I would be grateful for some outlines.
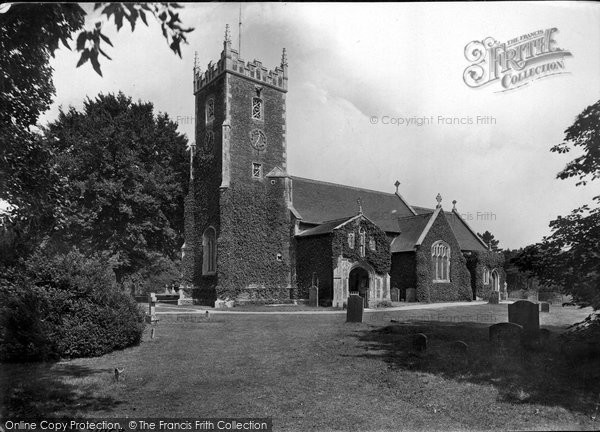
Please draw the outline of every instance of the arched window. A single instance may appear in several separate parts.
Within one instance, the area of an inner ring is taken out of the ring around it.
[[[214,227],[209,227],[204,231],[202,240],[203,252],[203,258],[202,275],[211,275],[216,273],[217,256],[216,239],[216,233]]]
[[[432,273],[434,282],[450,282],[450,248],[444,241],[438,241],[433,244],[431,249],[432,263]]]
[[[355,245],[355,234],[353,233],[349,233],[348,236],[348,245],[350,249],[354,249]]]
[[[361,257],[364,257],[366,253],[366,239],[364,230],[361,227],[359,230],[359,244],[360,250],[359,252]]]
[[[500,278],[498,273],[496,269],[493,269],[491,273],[492,290],[495,291],[499,292],[500,290]]]
[[[206,101],[205,110],[205,114],[206,118],[205,119],[206,123],[210,123],[214,120],[215,114],[214,100],[215,99],[211,98]]]
[[[490,282],[490,270],[486,267],[484,267],[483,270],[483,283],[484,285],[488,285]]]
[[[376,242],[374,238],[372,237],[370,237],[369,242],[369,249],[372,251],[376,251]]]

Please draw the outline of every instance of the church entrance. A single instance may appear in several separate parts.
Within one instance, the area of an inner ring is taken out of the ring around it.
[[[364,303],[364,307],[367,308],[369,299],[369,273],[365,269],[360,267],[356,267],[350,272],[349,277],[349,292],[357,292],[363,299]]]
[[[492,278],[492,290],[495,291],[499,292],[500,290],[500,279],[497,271],[495,270],[493,270],[491,274]]]

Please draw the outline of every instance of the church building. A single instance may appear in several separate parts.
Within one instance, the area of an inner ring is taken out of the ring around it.
[[[279,66],[269,71],[260,61],[244,62],[233,47],[227,26],[222,56],[203,71],[194,66],[195,124],[195,144],[190,150],[190,184],[185,206],[185,243],[182,248],[183,283],[198,304],[214,305],[216,300],[232,300],[237,303],[275,303],[306,300],[311,286],[318,286],[320,304],[343,308],[350,292],[358,292],[370,308],[391,301],[394,293],[404,300],[421,302],[468,301],[476,298],[487,299],[492,291],[501,291],[505,277],[502,268],[502,255],[492,252],[454,208],[444,211],[439,193],[434,209],[410,205],[398,191],[400,183],[396,181],[394,192],[381,192],[292,176],[287,171],[286,95],[288,85],[288,67],[285,49]]]

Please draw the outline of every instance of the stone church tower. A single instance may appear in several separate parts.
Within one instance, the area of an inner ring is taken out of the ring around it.
[[[280,66],[268,71],[259,61],[245,63],[231,46],[230,30],[227,25],[221,58],[215,64],[209,63],[206,72],[194,66],[195,124],[195,145],[191,149],[190,186],[185,208],[185,243],[182,248],[184,283],[192,288],[192,294],[197,303],[213,305],[215,300],[260,301],[290,298],[292,282],[290,256],[290,217],[288,207],[290,196],[290,180],[287,174],[286,125],[287,61],[284,49]]]

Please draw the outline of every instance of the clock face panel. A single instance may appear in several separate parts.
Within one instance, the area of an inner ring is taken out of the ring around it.
[[[262,130],[258,129],[253,129],[250,133],[250,139],[252,147],[260,151],[265,150],[267,142],[267,140],[266,136]]]
[[[210,152],[213,150],[214,144],[214,135],[213,131],[207,130],[205,133],[204,139],[203,146],[205,152]]]

